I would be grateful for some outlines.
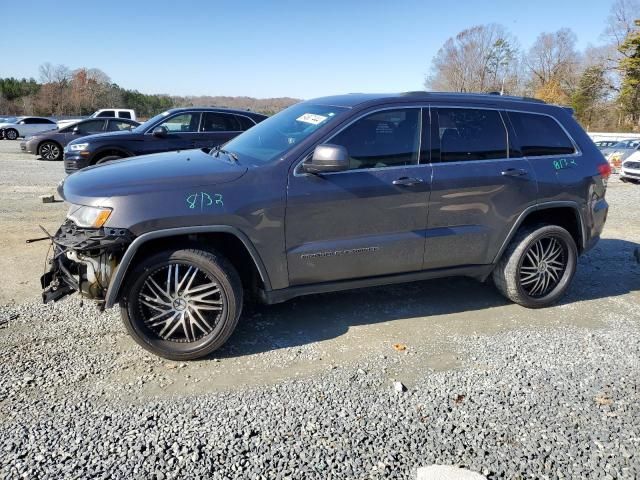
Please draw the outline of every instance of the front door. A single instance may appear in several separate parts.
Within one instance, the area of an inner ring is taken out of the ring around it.
[[[518,217],[526,208],[537,203],[537,181],[528,161],[510,147],[508,131],[500,111],[487,109],[439,108],[432,110],[433,175],[424,263],[425,269],[487,264],[491,263]]]
[[[165,120],[154,128],[161,127],[165,127],[168,133],[163,136],[155,136],[142,144],[143,153],[151,153],[180,150],[196,148],[195,144],[199,134],[198,132],[201,112],[185,112],[173,116]]]
[[[297,285],[417,271],[422,268],[428,200],[432,166],[419,164],[421,108],[399,108],[369,113],[325,142],[344,146],[350,155],[350,169],[346,171],[317,175],[302,173],[299,168],[291,172],[288,185],[285,227],[286,231],[286,250],[290,285]]]

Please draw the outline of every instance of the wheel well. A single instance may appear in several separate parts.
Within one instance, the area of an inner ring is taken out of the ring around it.
[[[140,262],[145,258],[163,250],[190,248],[213,251],[222,255],[234,266],[240,276],[244,289],[253,292],[260,287],[264,287],[257,267],[248,249],[238,237],[230,233],[224,232],[210,232],[166,237],[150,240],[142,245],[136,253],[126,271],[132,271],[136,264]]]
[[[116,149],[107,149],[102,151],[101,151],[97,154],[95,156],[92,160],[92,164],[94,164],[101,159],[107,156],[116,155],[117,155],[123,158],[131,156],[126,152],[122,150]]]
[[[45,143],[53,143],[57,145],[62,151],[63,149],[62,145],[58,142],[54,140],[47,139],[42,141],[38,144],[37,151],[39,154],[40,147]]]
[[[578,212],[573,208],[569,207],[554,207],[552,208],[537,210],[530,213],[520,225],[519,229],[542,223],[557,225],[567,230],[572,236],[580,253],[583,249],[581,224],[578,216]]]

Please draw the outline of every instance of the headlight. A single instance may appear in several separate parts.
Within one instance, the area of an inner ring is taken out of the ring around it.
[[[73,221],[78,227],[91,228],[99,228],[103,226],[109,217],[113,209],[102,207],[95,207],[76,205],[71,205],[70,209],[67,215],[67,218]]]
[[[69,144],[68,146],[70,151],[82,151],[87,149],[89,145],[89,143],[81,143],[77,144]]]

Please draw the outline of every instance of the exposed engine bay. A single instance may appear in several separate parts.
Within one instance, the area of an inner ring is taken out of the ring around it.
[[[48,261],[51,266],[50,270],[41,277],[42,293],[44,303],[55,302],[76,291],[80,293],[82,297],[100,302],[104,300],[111,278],[128,246],[133,240],[134,236],[127,229],[109,228],[79,228],[72,220],[67,220],[60,228],[56,234],[50,238],[53,244],[53,255]]]

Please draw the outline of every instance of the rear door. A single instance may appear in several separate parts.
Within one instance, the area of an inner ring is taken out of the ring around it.
[[[498,110],[488,108],[442,107],[432,108],[432,150],[433,174],[424,262],[425,269],[487,264],[491,263],[521,212],[537,202],[537,181],[529,163],[519,152],[509,147],[509,132],[502,113]]]
[[[231,114],[220,112],[203,112],[202,120],[199,133],[194,144],[198,148],[211,148],[225,143],[239,134],[242,130],[241,126],[237,118]]]
[[[506,112],[513,127],[519,148],[524,156],[528,159],[538,180],[539,190],[539,201],[557,200],[559,182],[567,191],[578,182],[584,179],[584,170],[579,168],[581,161],[578,148],[560,124],[551,116],[539,113],[510,111]],[[580,199],[588,198],[589,194],[585,191],[583,195],[579,195]]]
[[[287,195],[286,220],[286,248],[290,285],[297,285],[408,272],[422,270],[428,199],[431,175],[431,165],[419,163],[421,108],[399,108],[366,114],[323,143],[343,145],[350,155],[350,170],[317,175],[301,173],[298,168],[290,174]]]

